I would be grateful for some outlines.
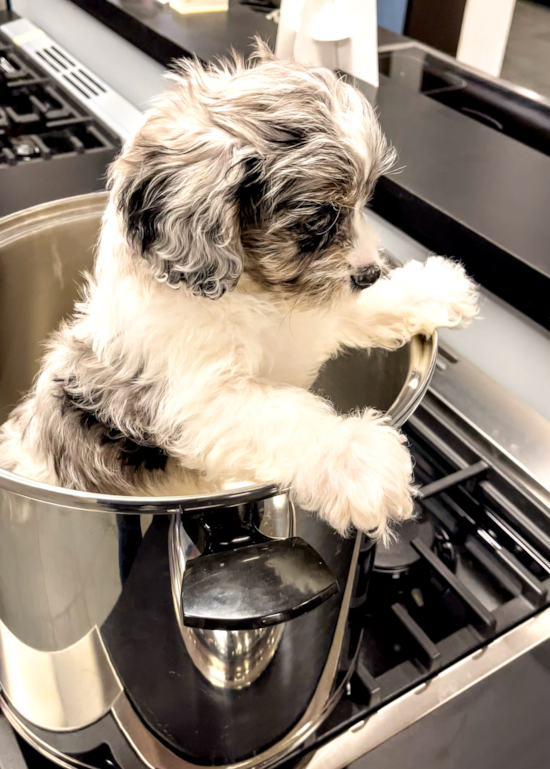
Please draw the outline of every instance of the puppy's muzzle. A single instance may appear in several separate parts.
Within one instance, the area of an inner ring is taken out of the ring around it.
[[[382,274],[381,268],[376,264],[370,264],[351,276],[352,287],[357,290],[363,290],[371,286],[378,281]]]

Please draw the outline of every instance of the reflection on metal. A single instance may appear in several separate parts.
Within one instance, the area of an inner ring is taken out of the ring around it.
[[[379,745],[405,729],[434,710],[550,638],[550,608],[523,623],[491,643],[481,651],[477,651],[445,670],[430,681],[421,684],[382,708],[367,719],[352,726],[348,730],[314,752],[299,765],[313,769],[343,769]]]
[[[91,514],[78,510],[69,511],[65,508],[18,497],[0,488],[0,619],[16,638],[30,648],[45,652],[63,651],[80,641],[96,626],[100,627],[112,611],[120,595],[121,583],[119,568],[119,533],[115,514]],[[139,516],[130,516],[139,526]]]
[[[89,725],[107,713],[123,689],[112,667],[98,631],[96,627],[78,642],[64,650],[53,652],[38,651],[24,644],[0,622],[0,685],[15,709],[28,721],[42,728],[57,731],[75,730]]]
[[[187,628],[181,624],[180,628],[185,645],[190,657],[197,668],[211,684],[224,689],[242,689],[254,682],[267,667],[273,658],[284,631],[284,623],[269,628],[245,631],[203,630]]]
[[[351,726],[348,730],[300,761],[299,766],[311,769],[342,769],[428,714],[550,638],[550,609],[546,609],[494,641],[485,649],[473,653],[441,673],[426,684],[422,684],[378,711],[372,717]],[[193,769],[196,765],[179,758],[149,732],[123,693],[115,699],[111,712],[124,735],[142,762],[153,769]],[[325,681],[323,674],[310,709],[292,731],[280,742],[257,756],[222,769],[266,769],[308,736],[326,713],[318,707],[326,693],[322,688]],[[83,766],[77,761],[69,760],[35,736],[13,711],[10,704],[0,696],[0,705],[13,727],[39,751],[65,767]]]
[[[358,559],[361,539],[358,535],[356,539],[349,572],[339,615],[326,663],[313,696],[307,709],[296,725],[276,743],[261,753],[232,765],[220,766],[220,769],[266,769],[282,758],[307,739],[322,722],[337,701],[346,682],[342,681],[339,688],[335,688],[335,681],[342,649]],[[122,694],[113,705],[112,712],[120,728],[141,760],[148,765],[160,769],[189,769],[196,766],[176,756],[147,729],[138,717],[126,697]]]
[[[380,46],[378,50],[379,55],[385,53],[390,53],[396,51],[410,51],[414,52],[419,50],[426,54],[428,54],[441,61],[450,65],[455,69],[457,68],[473,74],[490,83],[500,88],[504,88],[508,91],[512,92],[532,101],[538,102],[541,106],[550,107],[550,99],[537,92],[486,72],[462,61],[457,62],[456,58],[442,52],[416,40],[397,43],[393,43]]]
[[[197,669],[214,686],[227,689],[242,689],[253,683],[265,670],[273,658],[284,631],[284,624],[263,629],[234,631],[193,629],[185,626],[183,622],[181,600],[181,586],[186,563],[200,554],[185,531],[181,514],[172,515],[169,539],[169,553],[172,595],[179,628],[188,653]],[[260,530],[269,537],[289,537],[295,534],[295,510],[286,493],[265,501],[265,511]]]
[[[65,769],[72,769],[89,766],[75,759],[70,759],[41,740],[22,722],[6,699],[0,694],[0,709],[15,731],[20,735],[39,753]]]

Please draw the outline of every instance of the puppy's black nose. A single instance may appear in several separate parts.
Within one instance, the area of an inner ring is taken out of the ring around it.
[[[351,276],[352,287],[360,291],[374,285],[381,276],[382,272],[380,267],[376,264],[371,264]]]

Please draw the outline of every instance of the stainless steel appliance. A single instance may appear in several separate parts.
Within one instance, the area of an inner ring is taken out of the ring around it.
[[[271,765],[305,742],[334,706],[349,681],[360,646],[359,606],[363,603],[374,554],[372,543],[360,537],[344,541],[314,516],[293,509],[284,490],[272,486],[235,488],[222,495],[187,498],[138,498],[88,494],[56,488],[26,480],[0,469],[0,681],[3,710],[18,732],[42,752],[68,766],[182,767],[204,763],[239,767]],[[47,204],[6,218],[0,223],[0,413],[3,418],[34,376],[42,341],[72,307],[81,272],[90,265],[106,195],[100,194]],[[413,413],[427,389],[435,364],[436,341],[417,338],[395,353],[349,353],[328,364],[316,384],[342,410],[370,405],[386,410],[397,425]]]
[[[103,189],[106,168],[120,148],[121,142],[141,119],[141,113],[42,31],[24,19],[15,19],[4,23],[0,14],[0,216],[43,202]]]

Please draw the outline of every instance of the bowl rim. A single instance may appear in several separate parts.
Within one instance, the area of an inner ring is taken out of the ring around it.
[[[274,483],[244,485],[235,489],[208,494],[173,496],[132,496],[95,493],[68,489],[25,478],[0,467],[0,490],[41,503],[78,510],[127,514],[165,514],[209,508],[229,507],[269,498],[289,492],[290,486],[280,486]],[[38,205],[15,213],[0,219],[0,248],[17,238],[23,229],[25,234],[46,227],[53,219],[58,223],[87,215],[94,216],[104,211],[109,197],[108,192],[97,192],[62,199]],[[409,373],[397,397],[386,413],[393,425],[399,427],[406,422],[420,403],[430,384],[435,368],[438,347],[437,332],[430,339],[419,335],[412,338],[409,344],[410,358]]]

